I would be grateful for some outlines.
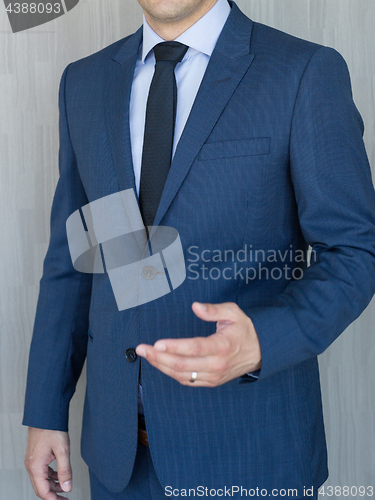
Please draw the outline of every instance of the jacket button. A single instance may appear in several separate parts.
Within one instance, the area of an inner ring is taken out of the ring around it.
[[[137,359],[137,355],[134,349],[132,348],[130,348],[126,350],[125,357],[127,361],[131,363],[135,361]]]
[[[155,267],[151,266],[147,266],[143,268],[142,273],[143,277],[148,280],[154,279],[157,273],[157,271]]]

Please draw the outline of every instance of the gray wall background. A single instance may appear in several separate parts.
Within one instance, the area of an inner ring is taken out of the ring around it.
[[[77,7],[57,20],[18,34],[12,34],[4,8],[0,4],[0,211],[1,259],[0,306],[0,500],[31,500],[35,497],[23,465],[27,431],[21,424],[28,352],[43,260],[49,238],[49,216],[53,193],[57,181],[58,125],[57,93],[60,77],[65,66],[70,62],[94,52],[134,31],[141,23],[141,11],[136,0],[81,0]],[[325,485],[340,486],[375,486],[375,373],[374,300],[363,314],[320,358],[324,411],[329,452],[330,478]],[[355,100],[366,125],[365,141],[371,164],[375,167],[375,57],[375,0],[238,0],[238,5],[252,18],[303,38],[334,47],[344,55],[350,69]],[[75,490],[68,496],[73,500],[89,500],[88,470],[79,455],[79,441],[85,382],[83,373],[71,405],[70,429]]]

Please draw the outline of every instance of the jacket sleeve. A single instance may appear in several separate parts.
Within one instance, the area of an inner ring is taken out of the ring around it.
[[[69,403],[82,370],[86,355],[89,305],[91,293],[92,275],[77,272],[73,267],[68,246],[66,230],[66,220],[75,211],[88,202],[77,168],[77,163],[70,139],[68,125],[66,107],[66,84],[69,65],[62,75],[59,91],[59,133],[60,137],[59,158],[59,178],[52,205],[50,240],[44,263],[29,358],[23,425],[47,429],[67,431]]]
[[[312,56],[302,77],[294,109],[290,140],[290,169],[298,210],[299,221],[305,240],[313,249],[314,258],[300,281],[291,281],[282,294],[276,296],[271,307],[248,309],[244,311],[252,320],[259,337],[262,353],[262,365],[259,376],[259,381],[321,353],[357,318],[369,303],[375,291],[375,195],[368,161],[363,141],[363,122],[353,102],[349,73],[345,61],[335,50],[321,46]]]

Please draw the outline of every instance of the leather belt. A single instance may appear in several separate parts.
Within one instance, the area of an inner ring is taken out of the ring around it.
[[[145,424],[144,416],[139,414],[138,417],[138,442],[145,446],[149,446],[148,438],[146,429]]]
[[[149,446],[148,438],[147,435],[147,431],[144,429],[138,429],[138,442],[145,446]]]

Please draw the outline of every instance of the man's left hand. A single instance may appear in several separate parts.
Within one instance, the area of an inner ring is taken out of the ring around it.
[[[145,358],[156,368],[175,379],[183,385],[213,387],[218,386],[261,367],[261,350],[259,340],[251,319],[243,312],[237,304],[229,302],[220,304],[205,304],[194,302],[192,308],[197,317],[205,321],[216,322],[216,332],[208,337],[199,337],[176,339],[160,339],[153,345],[141,344],[137,346],[136,353]],[[191,382],[192,372],[197,372],[196,382]]]

